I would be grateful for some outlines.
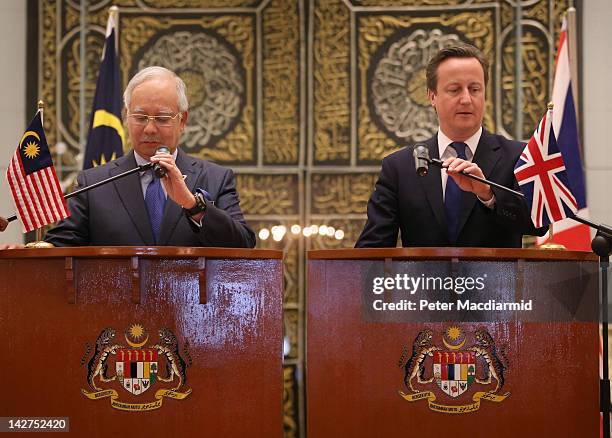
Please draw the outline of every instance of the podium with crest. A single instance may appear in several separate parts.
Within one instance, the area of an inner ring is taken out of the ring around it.
[[[598,289],[597,258],[591,253],[509,249],[442,248],[318,250],[308,252],[307,367],[307,426],[311,436],[441,436],[596,436],[599,432]]]
[[[282,435],[282,251],[213,248],[135,247],[86,247],[80,248],[26,249],[0,251],[0,331],[5,339],[3,353],[0,357],[0,372],[4,377],[0,417],[68,417],[70,432],[75,436],[156,436],[170,434],[177,436],[254,436],[269,437]]]

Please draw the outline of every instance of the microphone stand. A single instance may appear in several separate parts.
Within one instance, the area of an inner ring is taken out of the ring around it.
[[[610,417],[611,406],[610,393],[610,382],[608,356],[608,292],[608,279],[609,257],[612,252],[612,229],[606,225],[594,223],[577,215],[569,217],[598,231],[593,239],[591,245],[593,252],[599,256],[599,262],[601,286],[601,323],[602,345],[602,376],[600,380],[600,411],[602,415],[603,438],[610,438],[610,426],[611,422]]]
[[[138,172],[149,170],[154,167],[154,163],[150,162],[144,165],[140,165],[135,168],[100,181],[89,186],[84,187],[77,190],[68,194],[64,195],[64,199],[68,199],[77,195],[113,181],[124,177],[132,174]],[[15,214],[5,219],[9,222],[11,222],[17,219],[17,215]]]
[[[474,175],[461,171],[460,174],[469,178],[489,185],[495,187],[499,189],[513,194],[521,198],[524,198],[524,194],[518,191],[514,190],[502,185]],[[429,163],[437,166],[443,169],[447,169],[447,166],[444,166],[442,161],[438,159],[426,157],[420,157],[418,158],[424,160]],[[426,172],[419,176],[423,176],[428,172]]]

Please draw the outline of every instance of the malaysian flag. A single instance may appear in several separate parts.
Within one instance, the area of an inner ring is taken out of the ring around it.
[[[526,146],[515,166],[514,173],[527,202],[531,207],[531,217],[535,227],[541,227],[574,215],[579,208],[576,199],[569,188],[567,172],[563,157],[557,144],[552,124],[553,118],[552,109],[549,109]]]
[[[118,10],[114,5],[110,10],[106,32],[106,38],[93,104],[89,133],[84,156],[83,169],[89,168],[104,164],[123,155],[123,146],[125,142],[125,135],[121,119],[122,102],[121,93],[122,88],[119,67],[119,61],[117,49],[117,32]]]
[[[42,111],[39,110],[23,135],[13,157],[9,163],[6,175],[18,217],[22,223],[24,232],[28,232],[65,218],[69,216],[68,211],[54,167],[42,124]]]

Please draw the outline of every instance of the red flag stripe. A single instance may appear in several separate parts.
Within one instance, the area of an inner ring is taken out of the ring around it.
[[[542,223],[542,214],[543,210],[542,205],[542,197],[539,191],[538,190],[537,198],[538,196],[537,203],[537,223],[539,227]]]
[[[57,210],[56,212],[55,206],[51,198],[51,193],[46,169],[43,170],[34,174],[33,175],[41,188],[43,195],[43,201],[47,211],[48,216],[52,219],[56,216]]]
[[[53,197],[54,202],[56,205],[59,213],[61,217],[58,220],[63,218],[69,215],[68,207],[63,194],[59,180],[55,171],[54,167],[45,169],[50,175],[50,180],[54,196]]]
[[[565,45],[567,32],[566,30],[562,30],[560,34],[559,41],[559,43],[557,51],[557,55],[555,61],[555,70],[559,63],[559,59],[561,55],[563,49],[564,43]]]
[[[20,207],[18,209],[24,215],[29,226],[26,226],[26,231],[32,231],[36,226],[36,219],[32,211],[28,193],[24,186],[25,184],[23,170],[20,159],[17,153],[11,164],[15,183],[19,193]]]
[[[574,208],[574,209],[578,209],[578,205],[576,200],[572,193],[570,192],[564,184],[563,185],[555,175],[553,178],[555,184],[562,192],[565,196],[567,202],[571,203]]]
[[[45,197],[45,202],[47,206],[47,210],[51,218],[51,222],[56,222],[60,214],[59,210],[57,209],[57,205],[53,191],[53,181],[49,172],[50,168],[46,168],[38,173],[37,177],[41,180],[41,184],[44,189]]]
[[[540,148],[545,143],[544,139],[545,139],[544,135],[549,133],[547,132],[546,131],[546,123],[548,115],[548,112],[546,112],[543,117],[538,128],[539,134],[539,144]]]
[[[51,214],[52,222],[55,222],[61,219],[61,214],[65,211],[58,202],[57,184],[58,184],[56,176],[51,167],[48,167],[37,173],[37,177],[41,179],[41,183],[45,188],[45,199],[48,209]]]
[[[23,208],[24,206],[28,207],[28,204],[23,202],[23,198],[20,186],[19,187],[17,177],[14,173],[20,170],[15,169],[15,163],[14,158],[9,164],[7,175],[7,180],[11,189],[13,197],[17,211],[17,214],[25,229],[29,229],[33,226],[27,211]]]
[[[43,169],[43,170],[32,175],[35,176],[38,185],[42,188],[42,192],[44,196],[43,200],[47,214],[51,218],[50,222],[55,222],[58,213],[56,209],[55,204],[52,199],[51,194],[51,190],[49,184],[47,169]]]
[[[30,184],[26,185],[35,193],[34,200],[37,207],[37,212],[42,220],[40,222],[50,223],[53,222],[50,218],[47,211],[48,209],[44,202],[44,192],[42,191],[37,177],[39,172],[35,172],[29,175],[26,175],[26,178],[30,180]]]
[[[22,185],[26,194],[27,194],[28,200],[32,205],[33,219],[34,223],[37,227],[41,226],[37,224],[43,223],[44,219],[39,212],[41,208],[37,196],[34,196],[33,190],[26,174],[21,172],[22,179]],[[23,166],[20,167],[23,169]]]

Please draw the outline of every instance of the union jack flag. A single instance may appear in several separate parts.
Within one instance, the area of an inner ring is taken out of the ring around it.
[[[526,146],[515,166],[514,173],[527,202],[531,207],[531,218],[536,227],[546,226],[567,217],[571,217],[578,211],[578,205],[575,197],[569,188],[567,173],[563,157],[558,147],[552,125],[553,116],[551,108],[549,109]]]

